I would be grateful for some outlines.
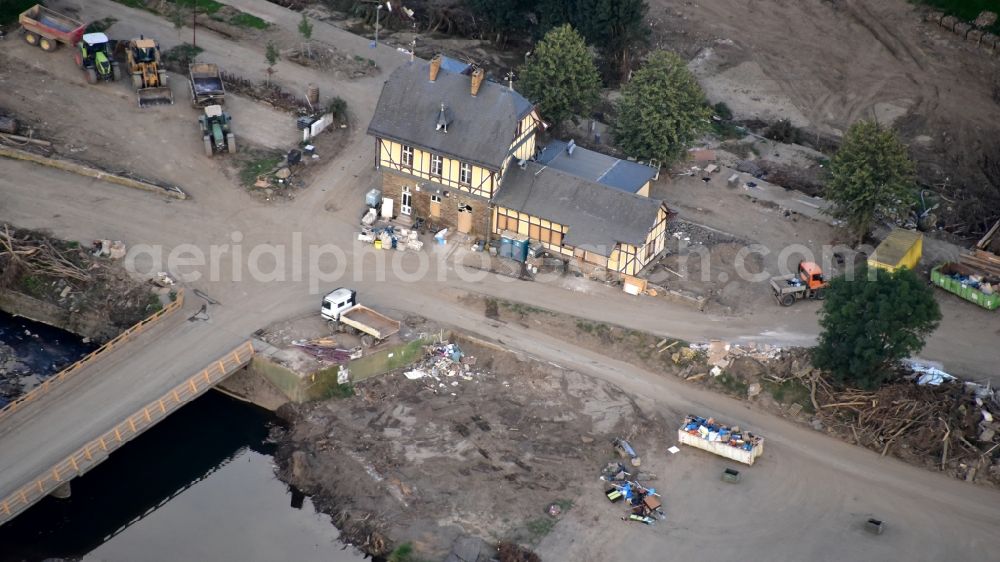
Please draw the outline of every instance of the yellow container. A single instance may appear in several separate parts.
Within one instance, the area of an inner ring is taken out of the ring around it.
[[[922,233],[903,229],[893,229],[868,259],[868,265],[892,272],[900,268],[905,267],[911,270],[915,269],[922,255]]]
[[[381,250],[382,248],[382,242],[380,239],[376,239],[374,242],[375,249]]]

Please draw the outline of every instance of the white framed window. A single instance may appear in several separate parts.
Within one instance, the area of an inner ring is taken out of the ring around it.
[[[438,195],[431,195],[429,200],[433,203],[437,203],[440,204],[441,202],[441,197]]]
[[[443,171],[443,158],[439,155],[432,155],[431,160],[431,167],[430,171],[431,175],[441,176]]]
[[[414,151],[412,146],[403,145],[401,155],[402,165],[412,167],[413,163],[413,159]]]
[[[471,164],[464,162],[460,163],[460,172],[459,179],[460,183],[467,185],[471,185],[472,175],[472,169]]]

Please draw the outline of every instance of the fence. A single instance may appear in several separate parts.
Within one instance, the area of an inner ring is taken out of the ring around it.
[[[134,325],[73,364],[47,379],[31,391],[8,404],[0,410],[0,420],[13,413],[24,405],[34,401],[47,393],[64,380],[98,358],[154,325],[183,306],[184,296],[183,289],[179,289],[174,300],[158,311]]]
[[[156,401],[152,402],[97,438],[91,441],[37,477],[31,482],[0,501],[0,526],[60,486],[97,465],[125,443],[168,416],[174,411],[203,393],[230,374],[250,361],[256,352],[248,340],[200,372],[179,385]]]

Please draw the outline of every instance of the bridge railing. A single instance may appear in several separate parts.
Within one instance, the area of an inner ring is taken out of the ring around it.
[[[247,364],[255,353],[252,343],[247,341],[173,389],[157,400],[147,405],[95,439],[91,441],[7,497],[0,501],[0,526],[74,477],[81,475],[101,462],[122,445],[157,423],[185,404],[202,394],[234,371]]]
[[[39,385],[24,395],[9,403],[0,410],[0,420],[15,412],[25,405],[31,403],[47,393],[62,382],[95,360],[133,338],[181,308],[184,301],[184,292],[181,288],[177,293],[175,299],[156,312],[132,326],[114,338],[58,373],[46,379]]]

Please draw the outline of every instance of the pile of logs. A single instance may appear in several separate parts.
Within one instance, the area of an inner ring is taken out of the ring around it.
[[[810,389],[810,396],[817,418],[831,431],[881,454],[920,459],[923,463],[943,471],[962,471],[966,479],[974,479],[976,470],[991,467],[994,457],[1000,457],[1000,401],[991,389],[972,383],[950,380],[937,385],[919,385],[910,379],[888,384],[877,390],[836,389],[817,370],[809,369],[792,376]]]

